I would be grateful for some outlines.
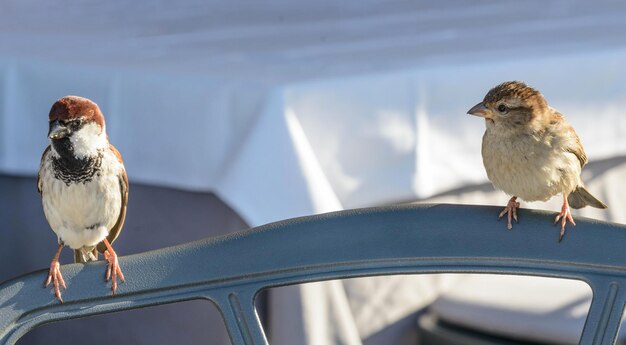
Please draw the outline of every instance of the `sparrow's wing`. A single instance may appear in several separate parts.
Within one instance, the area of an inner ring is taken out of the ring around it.
[[[566,152],[572,153],[576,156],[580,163],[581,168],[585,166],[588,161],[582,145],[578,136],[572,127],[568,126],[569,135],[573,139],[569,141],[569,145],[566,148]]]
[[[37,185],[38,191],[41,195],[42,191],[42,185],[41,176],[43,169],[43,165],[46,158],[50,151],[50,146],[48,146],[44,151],[41,158],[39,170],[37,180]]]
[[[121,207],[119,216],[115,225],[111,228],[107,237],[107,240],[112,244],[118,236],[123,226],[125,219],[127,206],[128,196],[128,178],[126,172],[124,168],[122,168],[121,172],[118,177],[119,177],[120,190],[121,194]],[[121,154],[111,144],[110,146],[111,149],[118,158],[119,161],[122,162]],[[107,247],[102,242],[98,244],[97,248],[99,252],[104,253]]]
[[[565,142],[564,148],[565,152],[573,153],[579,161],[582,168],[588,162],[586,154],[581,143],[580,139],[572,126],[567,122],[562,114],[557,111],[553,109],[553,113],[554,115],[552,123],[556,125],[558,129],[556,133],[563,133],[563,138]]]

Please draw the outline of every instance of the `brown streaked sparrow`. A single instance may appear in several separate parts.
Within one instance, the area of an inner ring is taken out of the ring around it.
[[[117,288],[117,277],[124,282],[124,277],[119,265],[117,255],[111,246],[119,234],[125,219],[128,196],[128,181],[121,155],[114,146],[109,143],[105,128],[105,120],[97,104],[88,99],[75,96],[65,96],[54,103],[49,114],[49,128],[48,137],[51,143],[45,150],[42,157],[38,177],[38,189],[41,195],[44,212],[48,223],[57,236],[59,245],[51,264],[45,287],[53,282],[55,295],[62,303],[60,285],[66,288],[60,269],[58,258],[64,245],[73,249],[75,262],[84,262],[98,260],[98,252],[103,253],[108,264],[106,272],[106,280],[111,279],[111,287],[114,295]]]
[[[541,93],[519,81],[510,81],[498,85],[489,91],[482,101],[469,110],[468,114],[479,116],[485,118],[486,128],[482,142],[482,152],[483,162],[489,179],[496,188],[512,196],[504,210],[499,214],[498,219],[508,214],[507,228],[512,229],[512,218],[517,220],[518,197],[526,201],[545,201],[560,193],[564,196],[561,212],[556,216],[554,223],[561,221],[560,242],[563,238],[567,221],[576,225],[570,212],[570,206],[576,209],[588,206],[603,208],[608,207],[589,193],[585,188],[580,176],[582,168],[588,161],[579,138],[573,128],[559,112],[549,106]]]

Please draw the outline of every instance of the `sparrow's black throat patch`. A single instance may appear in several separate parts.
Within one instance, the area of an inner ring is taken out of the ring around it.
[[[67,185],[74,183],[85,183],[91,181],[94,175],[98,174],[100,170],[102,161],[103,154],[100,150],[95,156],[80,159],[75,156],[73,148],[69,138],[66,137],[61,139],[52,140],[52,144],[59,157],[52,157],[52,161],[55,178],[61,180]]]

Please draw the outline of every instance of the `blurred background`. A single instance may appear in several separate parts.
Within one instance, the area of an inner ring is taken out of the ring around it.
[[[109,139],[122,153],[131,184],[126,224],[114,247],[120,255],[138,253],[302,215],[406,202],[442,202],[505,205],[508,197],[488,184],[479,151],[485,122],[465,114],[492,87],[505,80],[523,80],[541,91],[552,106],[564,113],[580,135],[590,161],[582,176],[592,193],[609,205],[609,210],[583,209],[573,214],[626,224],[626,213],[620,211],[626,195],[626,3],[619,1],[327,1],[82,1],[5,0],[0,7],[0,282],[48,266],[56,248],[56,238],[45,220],[36,186],[36,175],[42,151],[47,145],[48,111],[56,99],[73,93],[98,102],[106,118]],[[380,277],[308,284],[274,289],[263,295],[261,315],[271,344],[449,344],[488,341],[479,344],[577,344],[592,293],[584,283],[538,278],[442,275]],[[175,342],[229,344],[219,313],[204,301],[195,301],[42,326],[25,336],[20,343],[167,344]],[[522,203],[522,207],[560,210],[560,198],[544,203]],[[61,262],[72,262],[71,250],[65,249]],[[546,227],[557,241],[559,228]]]

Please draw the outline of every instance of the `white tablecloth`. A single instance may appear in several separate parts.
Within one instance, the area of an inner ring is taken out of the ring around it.
[[[484,122],[464,114],[494,85],[504,80],[521,79],[540,89],[552,105],[564,113],[576,128],[591,160],[626,154],[626,15],[624,2],[549,1],[545,2],[406,2],[402,1],[304,2],[151,2],[95,1],[79,3],[13,0],[0,3],[0,172],[35,175],[41,153],[46,144],[47,113],[54,100],[71,93],[94,99],[106,114],[109,137],[123,154],[131,181],[216,192],[252,225],[303,215],[429,197],[445,191],[486,180],[479,153]]]

